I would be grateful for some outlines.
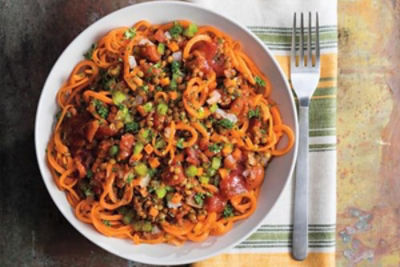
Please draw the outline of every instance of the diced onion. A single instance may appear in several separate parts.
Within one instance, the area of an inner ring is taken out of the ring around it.
[[[170,201],[169,200],[167,204],[168,208],[173,208],[173,209],[178,208],[183,205],[182,204],[181,202],[177,203],[174,203]]]
[[[145,175],[147,176],[142,177],[140,181],[139,185],[143,188],[147,187],[149,184],[151,179],[149,175]]]
[[[244,178],[245,177],[248,177],[250,174],[250,172],[247,168],[243,173]]]
[[[173,61],[181,61],[182,57],[182,52],[180,51],[176,51],[178,52],[174,52],[172,55]]]
[[[152,234],[157,234],[161,232],[160,228],[156,225],[152,228]]]
[[[137,66],[137,64],[136,60],[134,56],[128,56],[129,65],[131,69],[132,69]]]
[[[233,123],[235,123],[239,120],[238,119],[235,114],[227,113],[223,110],[218,108],[216,111],[217,115],[218,114],[225,119],[227,119]]]
[[[171,134],[171,130],[168,126],[167,128],[165,128],[164,134],[166,138],[169,138]]]
[[[167,31],[164,33],[165,38],[169,40],[173,39],[172,38],[171,34]]]
[[[155,44],[146,38],[144,38],[140,40],[138,44],[141,45],[150,44],[148,45],[153,45]]]
[[[221,98],[221,94],[216,90],[215,90],[210,94],[210,98],[207,101],[208,104],[211,105],[217,103]]]

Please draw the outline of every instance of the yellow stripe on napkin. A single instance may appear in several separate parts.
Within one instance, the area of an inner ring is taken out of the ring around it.
[[[310,253],[304,261],[299,261],[293,260],[289,253],[282,253],[246,254],[238,253],[240,254],[223,254],[201,262],[193,264],[192,267],[262,267],[266,267],[270,266],[285,267],[287,266],[292,267],[335,267],[335,253],[331,253]]]

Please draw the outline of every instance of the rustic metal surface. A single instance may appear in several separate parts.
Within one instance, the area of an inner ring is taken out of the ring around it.
[[[400,77],[399,73],[400,51],[400,2],[395,0],[339,0],[339,47],[338,134],[338,209],[337,262],[339,266],[398,266],[400,262],[400,218],[398,197],[400,192],[400,132],[395,128],[400,126]],[[90,24],[111,11],[136,2],[125,0],[35,0],[0,0],[0,83],[1,87],[0,112],[0,266],[144,266],[123,260],[106,252],[92,244],[70,226],[53,204],[42,182],[36,163],[33,141],[33,129],[36,106],[45,78],[58,56],[73,38]]]

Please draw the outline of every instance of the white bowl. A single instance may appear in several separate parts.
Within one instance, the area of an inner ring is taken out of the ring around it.
[[[115,238],[109,238],[99,233],[91,226],[81,222],[75,216],[73,210],[67,201],[64,193],[57,188],[48,169],[45,157],[45,151],[51,133],[57,107],[55,99],[57,91],[68,76],[75,64],[84,58],[81,57],[96,40],[111,29],[124,25],[132,25],[139,20],[146,19],[153,23],[161,23],[181,19],[188,19],[200,25],[212,25],[217,27],[242,43],[244,49],[271,81],[273,89],[271,97],[278,103],[284,122],[292,128],[297,136],[297,121],[295,105],[286,78],[271,54],[258,38],[244,27],[229,19],[214,12],[189,3],[164,1],[162,2],[149,2],[130,6],[114,12],[96,22],[80,34],[63,52],[52,69],[45,83],[39,102],[36,116],[35,133],[35,143],[38,162],[44,182],[55,204],[68,221],[83,235],[97,245],[110,252],[123,258],[143,263],[163,265],[185,264],[202,260],[220,253],[233,246],[243,240],[256,230],[278,199],[293,171],[297,148],[297,144],[287,155],[273,159],[267,168],[266,177],[259,197],[256,211],[250,218],[236,223],[231,231],[222,236],[208,238],[205,242],[199,243],[188,242],[180,247],[165,244],[151,245],[134,245],[131,241]]]

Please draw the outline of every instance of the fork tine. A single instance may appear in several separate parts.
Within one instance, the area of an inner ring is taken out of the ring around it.
[[[293,23],[292,36],[291,53],[291,68],[293,69],[296,65],[296,13],[294,13]]]
[[[319,14],[320,13],[316,12],[316,45],[315,43],[316,51],[316,62],[315,66],[319,69],[320,65],[320,49],[319,32]]]
[[[311,22],[312,16],[311,12],[309,12],[308,21],[308,39],[307,43],[308,49],[307,63],[307,67],[312,67],[312,55],[311,38],[312,34],[311,27]]]
[[[304,16],[302,11],[301,13],[301,20],[300,24],[301,24],[300,43],[300,57],[299,66],[304,66]]]

